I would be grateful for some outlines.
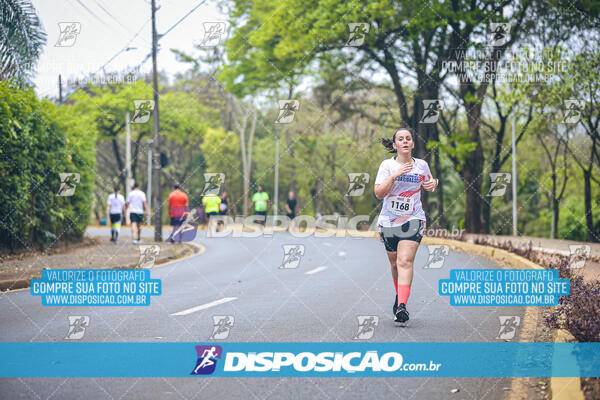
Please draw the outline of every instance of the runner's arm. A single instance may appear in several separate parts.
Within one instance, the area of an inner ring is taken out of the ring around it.
[[[430,191],[433,192],[437,187],[439,182],[438,179],[434,179],[432,178],[430,169],[428,164],[426,162],[426,171],[428,180],[423,182],[422,186],[426,191]]]
[[[386,178],[383,182],[379,184],[375,184],[374,191],[376,197],[380,200],[384,199],[389,193],[391,189],[396,178],[408,172],[412,169],[411,165],[407,163],[398,167],[395,172]]]

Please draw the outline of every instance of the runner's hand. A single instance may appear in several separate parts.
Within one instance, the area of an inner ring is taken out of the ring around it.
[[[432,179],[431,175],[428,175],[428,180],[423,182],[422,184],[423,188],[427,191],[433,192],[438,185],[438,180],[436,179]]]
[[[393,176],[394,179],[411,171],[412,167],[412,164],[410,163],[405,163],[401,165],[397,168],[397,169],[392,176]]]

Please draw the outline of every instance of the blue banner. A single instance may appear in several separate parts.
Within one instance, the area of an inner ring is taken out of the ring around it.
[[[256,342],[187,343],[5,343],[0,343],[0,352],[3,358],[0,368],[0,377],[552,377],[600,377],[600,343],[395,343],[385,342],[363,343],[317,343]]]
[[[30,292],[32,296],[41,296],[43,306],[150,306],[151,296],[161,294],[162,288],[160,279],[150,279],[150,270],[136,269],[92,269],[88,270],[76,269],[44,269],[42,273],[41,279],[31,279]]]
[[[568,279],[559,279],[557,270],[525,269],[452,269],[450,273],[450,279],[440,279],[438,286],[439,296],[450,296],[450,305],[455,306],[556,306],[560,296],[570,295],[570,283]]]

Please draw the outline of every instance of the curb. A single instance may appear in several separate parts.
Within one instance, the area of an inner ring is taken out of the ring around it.
[[[444,244],[455,250],[466,252],[490,258],[498,262],[503,266],[510,266],[514,268],[519,268],[544,269],[543,267],[525,258],[505,250],[471,243],[448,239],[429,237],[424,237],[422,241],[426,244]],[[550,377],[550,386],[553,400],[584,400],[584,395],[581,389],[579,377]],[[534,307],[526,307],[521,330],[521,338],[525,337],[526,341],[531,341],[536,330],[538,319],[538,314]],[[525,378],[511,378],[511,389],[507,396],[507,400],[520,400],[524,398],[521,393],[526,393],[527,388]],[[569,341],[573,337],[565,330],[553,330],[553,342],[564,342]]]
[[[0,295],[5,294],[27,290],[30,286],[30,279],[19,279],[15,280],[6,280],[0,281]],[[169,265],[173,263],[181,261],[186,260],[197,255],[203,254],[206,250],[206,249],[203,245],[191,242],[186,242],[185,244],[193,248],[192,253],[183,257],[179,258],[172,259],[168,259],[163,262],[159,262],[149,269],[153,269]],[[108,269],[124,269],[121,267],[115,267],[113,268],[105,268]],[[124,267],[127,268],[135,268],[133,267]],[[4,289],[6,288],[11,288],[8,290]]]

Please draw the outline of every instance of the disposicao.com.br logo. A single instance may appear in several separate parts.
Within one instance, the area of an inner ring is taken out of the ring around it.
[[[286,352],[224,352],[220,346],[195,346],[198,353],[198,360],[192,375],[205,375],[215,373],[216,358],[224,358],[222,372],[225,376],[229,373],[236,373],[236,377],[242,372],[267,374],[280,372],[289,373],[322,373],[326,375],[333,373],[398,372],[409,371],[438,372],[442,364],[431,360],[427,363],[405,363],[402,354],[395,352],[380,352],[375,350],[347,352]]]

